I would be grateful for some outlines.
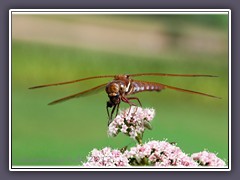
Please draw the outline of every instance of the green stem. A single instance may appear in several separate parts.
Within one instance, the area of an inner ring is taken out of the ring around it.
[[[142,134],[138,134],[138,137],[137,135],[136,139],[138,143],[138,144],[143,145],[142,140],[142,136],[143,138]]]

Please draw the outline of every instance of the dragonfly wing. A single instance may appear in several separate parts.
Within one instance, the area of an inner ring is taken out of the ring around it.
[[[182,92],[184,92],[188,93],[201,95],[210,97],[215,98],[221,99],[221,98],[216,96],[200,92],[196,91],[188,90],[189,89],[184,89],[176,87],[163,84],[159,83],[156,83],[162,86],[164,86],[164,88],[166,88]]]
[[[219,77],[217,76],[212,75],[196,74],[174,74],[158,73],[140,73],[138,74],[130,74],[128,75],[132,77],[141,76],[173,76],[188,77]]]
[[[83,81],[92,79],[103,78],[111,78],[109,77],[113,78],[115,76],[113,75],[105,75],[101,76],[95,76],[84,78],[79,79],[70,81],[56,83],[48,84],[40,85],[28,88],[31,89],[42,88],[46,87],[55,86],[69,84]]]
[[[51,105],[52,105],[62,102],[75,98],[82,97],[88,95],[92,95],[90,94],[96,93],[103,90],[107,84],[108,83],[103,83],[105,84],[102,84],[98,86],[92,88],[78,93],[68,96],[62,98],[54,101],[48,104]]]

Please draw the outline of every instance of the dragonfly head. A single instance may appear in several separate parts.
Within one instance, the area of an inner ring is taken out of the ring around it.
[[[112,104],[112,106],[119,104],[121,100],[121,84],[114,82],[110,82],[106,87],[106,91],[110,100],[110,102],[108,103]]]
[[[112,121],[113,115],[116,109],[116,115],[117,115],[119,107],[119,105],[121,101],[124,96],[126,91],[126,87],[123,81],[119,80],[115,80],[106,85],[106,93],[108,94],[109,100],[107,103],[107,110],[109,119],[108,126],[111,121]],[[109,114],[109,112],[108,108],[113,108],[111,112],[111,114]]]

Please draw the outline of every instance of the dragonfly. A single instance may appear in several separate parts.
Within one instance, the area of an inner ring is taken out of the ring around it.
[[[28,88],[33,89],[49,87],[70,84],[80,82],[92,79],[107,78],[113,78],[113,80],[109,82],[99,85],[81,92],[64,97],[56,100],[49,103],[49,105],[53,105],[59,103],[76,98],[95,93],[100,90],[105,90],[107,94],[109,99],[106,104],[106,108],[108,116],[108,126],[112,121],[114,116],[115,118],[118,114],[120,102],[123,102],[129,104],[131,109],[131,106],[138,106],[132,101],[136,100],[141,107],[142,105],[138,97],[129,96],[141,92],[150,91],[154,91],[159,92],[165,89],[171,89],[177,91],[194,94],[205,96],[213,98],[221,98],[216,96],[200,92],[190,90],[176,87],[156,82],[152,82],[132,79],[133,77],[146,76],[161,76],[184,77],[218,77],[213,75],[195,74],[177,74],[155,73],[141,73],[139,74],[133,74],[111,75],[107,75],[93,76],[74,80],[49,84],[40,85]],[[112,108],[111,112],[108,110]],[[115,116],[114,115],[115,112]]]

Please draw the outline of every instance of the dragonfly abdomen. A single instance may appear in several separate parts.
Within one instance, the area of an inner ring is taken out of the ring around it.
[[[132,94],[145,91],[159,91],[165,88],[164,87],[164,86],[160,84],[151,82],[137,81],[133,81],[132,84],[132,89],[130,93],[131,94]]]

